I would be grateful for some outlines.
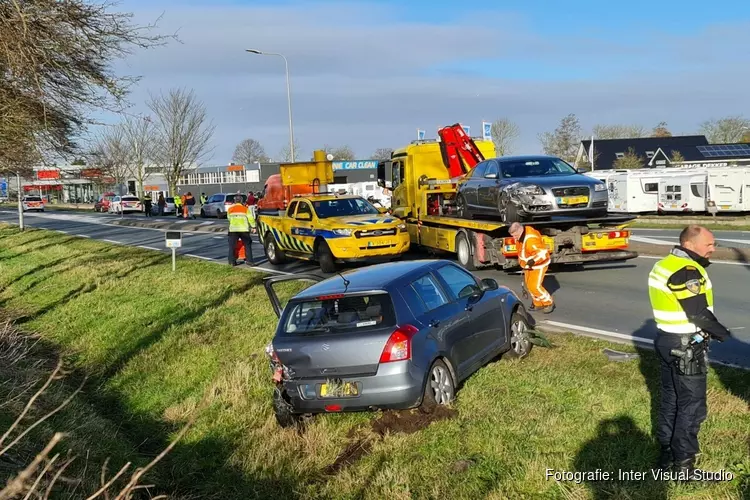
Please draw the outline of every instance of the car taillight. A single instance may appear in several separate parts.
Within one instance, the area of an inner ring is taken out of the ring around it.
[[[617,238],[628,238],[629,236],[629,231],[611,231],[608,236],[612,239]]]
[[[391,334],[385,346],[380,358],[380,363],[384,363],[398,361],[407,360],[411,358],[411,339],[419,330],[414,326],[407,324],[400,327]]]

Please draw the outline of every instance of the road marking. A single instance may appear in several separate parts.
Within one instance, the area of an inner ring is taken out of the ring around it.
[[[750,267],[750,265],[742,262],[729,261],[719,260],[711,260],[710,262],[713,264],[720,264],[731,265],[746,266]],[[637,258],[642,258],[660,260],[664,258],[664,256],[639,255]]]
[[[114,244],[119,244],[117,245],[123,244],[118,241],[111,240],[107,239],[102,239],[102,241]]]
[[[750,240],[731,239],[721,238],[716,238],[717,240],[722,241],[730,242],[735,243],[746,244],[750,244]]]
[[[213,239],[225,239],[225,237],[219,236],[214,236]]]
[[[673,245],[674,242],[669,241],[650,238],[644,237],[635,236],[631,236],[630,239],[638,242],[655,244],[658,245]]]
[[[193,254],[184,254],[187,256],[196,258],[210,261],[214,261],[216,259],[209,257],[201,256]]]
[[[84,238],[92,238],[88,235],[84,235],[80,234],[76,236],[78,236]]]
[[[280,274],[289,275],[297,274],[299,273],[290,272],[275,270],[264,268],[257,266],[244,266],[250,269],[252,269],[264,272],[276,273]]]
[[[149,246],[142,245],[138,245],[139,249],[140,248],[157,251],[161,251],[162,249],[157,248]]]
[[[641,342],[653,346],[654,342],[652,339],[614,332],[593,328],[576,325],[549,320],[543,320],[542,325],[546,324],[552,326],[569,330],[573,333],[580,332],[584,334],[587,333],[595,335],[623,340]],[[709,364],[714,365],[718,365],[745,370],[749,370],[750,368],[746,366],[714,360],[709,360]]]

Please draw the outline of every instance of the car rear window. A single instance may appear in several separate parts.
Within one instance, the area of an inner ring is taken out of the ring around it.
[[[234,203],[234,197],[238,195],[235,194],[231,194],[233,195],[226,195],[225,202],[226,203]],[[241,194],[242,200],[243,205],[247,200],[247,196],[243,194]]]
[[[40,197],[36,196],[28,196],[30,197],[26,197],[26,201],[34,202],[38,202],[42,201]]]
[[[134,196],[124,196],[120,199],[122,199],[122,201],[139,201],[139,198],[138,198]]]
[[[390,295],[385,292],[363,294],[331,295],[289,302],[283,322],[283,333],[289,335],[296,335],[319,332],[334,333],[347,333],[378,328],[395,326],[396,322],[393,305]]]

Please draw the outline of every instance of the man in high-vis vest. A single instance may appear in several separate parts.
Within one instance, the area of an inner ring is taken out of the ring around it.
[[[650,300],[658,332],[655,341],[655,346],[660,362],[660,401],[656,431],[661,450],[657,469],[673,469],[680,479],[689,479],[695,469],[695,460],[699,451],[698,434],[702,423],[707,416],[706,392],[707,366],[707,346],[711,337],[722,342],[731,336],[730,331],[720,323],[714,314],[712,283],[705,269],[710,263],[708,259],[715,249],[714,235],[702,226],[690,225],[681,232],[679,245],[675,246],[668,255],[653,266],[648,278]]]
[[[551,260],[549,250],[546,246],[541,234],[531,226],[525,226],[515,221],[509,228],[509,233],[519,244],[519,263],[524,273],[525,286],[532,298],[532,306],[529,310],[540,310],[546,314],[551,313],[554,309],[554,302],[550,294],[543,286],[543,281]]]
[[[243,199],[241,195],[234,196],[234,203],[227,209],[227,218],[229,223],[228,236],[228,261],[231,266],[237,265],[235,254],[235,250],[239,239],[243,242],[245,250],[245,264],[252,265],[253,261],[250,234],[256,232],[256,221],[252,209],[243,204]]]

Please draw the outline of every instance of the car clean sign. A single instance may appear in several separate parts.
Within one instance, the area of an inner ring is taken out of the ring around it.
[[[344,161],[332,162],[334,170],[365,169],[376,169],[378,165],[378,160],[367,160],[365,161]]]

